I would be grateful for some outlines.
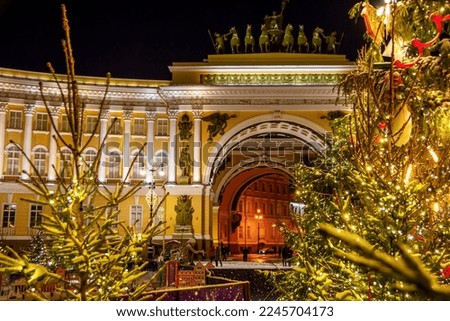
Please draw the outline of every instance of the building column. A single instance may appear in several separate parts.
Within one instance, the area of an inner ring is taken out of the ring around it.
[[[177,117],[179,112],[178,109],[169,109],[167,113],[169,118],[169,140],[168,163],[168,183],[176,183],[176,163],[177,155],[176,151],[177,131]]]
[[[201,152],[202,148],[201,133],[201,120],[203,111],[198,109],[193,110],[194,124],[194,136],[193,159],[193,184],[200,183],[202,179],[201,174]]]
[[[52,124],[50,127],[49,147],[49,151],[48,176],[48,182],[55,182],[57,177],[57,171],[56,173],[57,163],[57,156],[58,152],[57,148],[56,135],[56,130]],[[60,106],[50,106],[49,109],[53,124],[57,127],[58,125]]]
[[[123,113],[124,126],[123,145],[123,163],[122,180],[125,182],[129,182],[131,179],[131,173],[129,173],[131,161],[130,149],[131,133],[131,125],[133,110],[124,110]]]
[[[106,182],[106,168],[107,160],[106,138],[108,127],[108,122],[110,115],[110,110],[103,110],[100,115],[100,122],[99,145],[100,143],[99,149],[100,155],[98,171],[98,180],[103,183]]]
[[[0,102],[0,133],[5,133],[6,131],[6,113],[8,110],[8,104],[5,102]],[[4,166],[5,146],[5,135],[3,134],[4,135],[0,135],[0,179],[3,179],[4,176],[3,171]]]
[[[145,183],[151,183],[153,180],[153,172],[152,172],[154,164],[154,142],[155,138],[154,131],[154,127],[156,116],[156,111],[151,111],[146,113],[147,127],[147,134],[146,157],[147,160],[146,165],[146,172]]]
[[[31,166],[30,161],[32,161],[31,149],[32,141],[32,134],[33,128],[32,130],[33,117],[35,109],[35,104],[27,104],[24,106],[25,120],[24,132],[23,151],[24,153],[30,160],[23,156],[22,157],[22,171],[21,178],[25,180],[29,180],[29,174],[33,174],[30,171]]]

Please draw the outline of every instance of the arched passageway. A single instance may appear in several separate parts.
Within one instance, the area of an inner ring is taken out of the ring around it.
[[[214,236],[214,241],[220,241],[230,248],[231,253],[240,253],[245,246],[251,253],[256,253],[263,248],[268,248],[277,251],[282,247],[284,240],[277,226],[280,222],[293,227],[290,217],[290,203],[292,199],[293,173],[296,164],[310,162],[326,149],[326,131],[316,124],[302,118],[290,115],[274,118],[266,115],[253,118],[230,129],[216,145],[214,151],[207,156],[209,161],[205,176],[213,187],[214,193],[213,201],[216,207],[215,215],[216,232]]]
[[[283,171],[267,167],[257,167],[244,172],[232,179],[225,190],[222,197],[218,215],[218,239],[229,247],[232,253],[240,253],[244,247],[248,248],[250,253],[255,253],[264,248],[268,248],[276,252],[282,247],[284,240],[277,226],[282,223],[292,227],[289,210],[289,204],[292,198],[291,191],[292,178]]]

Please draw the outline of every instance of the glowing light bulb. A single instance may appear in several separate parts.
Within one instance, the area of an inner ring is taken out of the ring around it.
[[[407,169],[404,181],[405,185],[406,184],[409,182],[411,175],[413,167],[413,165],[411,164],[409,164]]]
[[[439,158],[435,151],[433,150],[431,146],[428,146],[427,148],[432,158],[435,163],[439,162]]]

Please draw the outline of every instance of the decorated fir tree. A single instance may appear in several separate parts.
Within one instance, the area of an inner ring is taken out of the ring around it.
[[[51,246],[49,243],[49,237],[45,236],[42,230],[38,230],[32,238],[28,247],[24,251],[29,260],[29,262],[44,265],[53,272],[55,271],[57,267],[61,265],[61,259],[58,257],[53,255],[49,248]]]
[[[352,17],[363,17],[367,31],[368,47],[361,50],[354,70],[338,86],[340,97],[344,96],[351,110],[348,114],[331,122],[333,137],[329,142],[329,148],[310,166],[299,164],[296,173],[296,201],[304,204],[303,214],[294,215],[298,230],[291,231],[283,227],[287,241],[295,250],[295,267],[290,271],[269,274],[279,291],[281,300],[418,300],[450,298],[450,230],[450,82],[450,7],[447,1],[407,1],[386,1],[382,7],[374,8],[367,0],[356,5],[349,11]]]
[[[20,182],[35,194],[29,201],[44,205],[39,236],[32,245],[28,254],[22,255],[9,248],[4,249],[0,254],[0,272],[20,274],[25,277],[30,288],[29,294],[33,299],[44,300],[52,298],[41,290],[48,284],[54,284],[59,295],[57,299],[74,300],[136,300],[145,297],[146,284],[136,285],[136,281],[145,274],[145,263],[142,259],[143,249],[150,240],[162,230],[162,224],[152,225],[153,219],[143,223],[143,231],[138,231],[118,220],[118,205],[138,191],[141,185],[129,186],[120,183],[112,190],[100,185],[96,175],[100,160],[100,152],[92,162],[87,162],[83,156],[87,147],[91,144],[100,121],[99,119],[93,132],[87,136],[83,131],[83,118],[85,111],[85,103],[79,94],[66,11],[63,4],[62,10],[65,38],[62,42],[67,67],[66,80],[57,75],[49,63],[49,68],[59,89],[61,102],[69,123],[71,135],[61,136],[56,123],[54,123],[42,83],[41,88],[42,98],[49,114],[55,134],[54,139],[58,147],[70,149],[70,160],[58,174],[56,184],[50,186],[34,166],[28,155],[24,154],[34,169]],[[105,98],[98,109],[99,116],[105,108]],[[64,271],[56,273],[53,258],[58,258],[58,271]],[[98,150],[102,151],[105,141],[100,141]],[[45,244],[40,251],[35,246],[43,245],[45,239]],[[109,82],[109,75],[106,80],[107,86]]]

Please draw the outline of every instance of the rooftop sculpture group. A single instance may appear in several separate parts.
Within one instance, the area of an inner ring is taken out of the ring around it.
[[[326,44],[326,48],[323,52],[336,54],[342,38],[338,43],[337,36],[337,32],[333,31],[329,35],[325,35],[324,30],[317,26],[312,33],[311,43],[306,35],[304,25],[298,25],[297,39],[294,35],[294,27],[290,22],[283,28],[284,12],[287,0],[282,0],[281,9],[279,15],[274,10],[271,15],[265,15],[264,20],[260,28],[260,34],[257,41],[253,34],[253,29],[251,24],[247,24],[244,40],[243,48],[241,48],[241,41],[237,29],[233,26],[228,32],[223,34],[215,32],[213,38],[210,31],[210,35],[216,54],[220,54],[229,52],[233,53],[253,53],[258,51],[262,53],[269,52],[299,52],[322,53],[322,39]],[[229,41],[229,51],[226,49],[226,41]]]

